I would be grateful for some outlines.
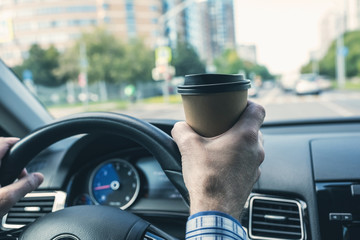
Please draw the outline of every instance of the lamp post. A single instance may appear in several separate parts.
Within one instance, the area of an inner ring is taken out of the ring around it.
[[[85,43],[81,43],[80,46],[80,71],[81,69],[79,76],[79,85],[80,85],[82,89],[83,103],[87,109],[88,106],[89,97],[88,86],[88,81],[87,77],[88,63],[86,53],[86,47]]]
[[[185,0],[173,7],[165,13],[158,18],[158,24],[160,27],[160,32],[159,36],[157,40],[156,59],[156,66],[153,70],[153,80],[164,80],[163,91],[164,101],[169,103],[169,82],[175,74],[175,69],[173,66],[169,65],[171,61],[171,50],[169,46],[170,45],[167,36],[165,36],[165,30],[166,26],[165,25],[166,21],[174,18],[192,4],[195,3],[204,2],[208,0]]]
[[[347,1],[345,0],[344,3],[343,12],[337,14],[337,28],[338,30],[336,42],[336,72],[338,87],[343,88],[345,84],[346,78],[346,72],[345,57],[347,54],[348,49],[344,46],[344,40],[343,36],[346,31],[346,9]]]

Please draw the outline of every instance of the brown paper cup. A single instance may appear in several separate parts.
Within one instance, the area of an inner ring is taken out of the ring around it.
[[[194,131],[205,137],[213,137],[221,134],[225,132],[229,129],[236,123],[247,104],[247,90],[250,86],[250,81],[244,79],[242,75],[200,74],[202,75],[190,75],[186,76],[184,85],[178,87],[178,92],[182,95],[183,105],[185,113],[186,122],[192,127]]]

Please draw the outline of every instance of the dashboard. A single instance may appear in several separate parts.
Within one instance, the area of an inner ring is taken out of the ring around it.
[[[254,187],[241,219],[242,225],[247,229],[250,239],[360,239],[360,121],[356,119],[343,120],[275,123],[266,123],[262,128],[264,138],[265,160],[261,167],[262,175]],[[29,171],[42,171],[46,178],[38,192],[60,191],[65,193],[64,206],[101,204],[120,208],[138,215],[177,238],[183,239],[185,226],[189,209],[177,190],[169,181],[154,157],[146,149],[131,141],[110,135],[78,135],[60,142],[46,149],[35,158],[28,167]],[[151,123],[169,134],[175,121],[155,121]]]
[[[74,180],[73,187],[76,189],[74,195],[74,200],[68,203],[72,205],[90,205],[97,204],[118,207],[124,210],[132,206],[136,200],[140,199],[151,200],[161,199],[168,200],[182,200],[181,195],[168,179],[155,158],[151,156],[133,156],[136,153],[132,152],[132,157],[118,155],[114,155],[96,165],[96,167],[91,166],[82,170]]]

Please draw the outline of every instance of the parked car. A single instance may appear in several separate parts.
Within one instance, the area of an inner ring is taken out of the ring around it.
[[[299,75],[298,73],[292,73],[288,74],[284,74],[280,79],[280,85],[283,91],[288,92],[294,91],[296,86],[296,82],[298,81]]]
[[[310,74],[302,74],[297,81],[295,87],[295,92],[298,96],[299,95],[316,94],[317,95],[321,93],[321,89],[316,75]]]

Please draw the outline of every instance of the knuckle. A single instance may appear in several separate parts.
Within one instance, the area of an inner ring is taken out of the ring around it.
[[[258,181],[261,175],[261,170],[259,167],[256,174],[256,181]]]
[[[258,131],[248,128],[250,129],[246,129],[243,133],[243,136],[242,137],[244,142],[245,142],[251,145],[256,144],[258,141]]]
[[[265,118],[266,114],[265,108],[263,106],[259,105],[257,105],[257,111],[259,115],[260,118],[263,119]]]
[[[172,130],[172,135],[175,141],[178,145],[184,146],[196,144],[200,141],[200,137],[198,135],[191,131],[189,131],[187,126],[185,126],[183,122],[180,122],[176,124]]]
[[[252,115],[253,115],[255,119],[257,119],[261,121],[263,121],[266,115],[266,112],[263,106],[259,105],[260,104],[253,103],[252,106],[251,110],[250,110]]]
[[[258,154],[259,164],[262,164],[265,158],[265,152],[263,148],[262,147],[258,150]]]
[[[181,133],[184,126],[184,124],[183,126],[184,122],[176,122],[171,131],[171,136],[172,134],[173,138],[177,138],[182,135],[181,134]]]
[[[172,132],[174,131],[181,126],[182,122],[176,122],[173,127]]]

